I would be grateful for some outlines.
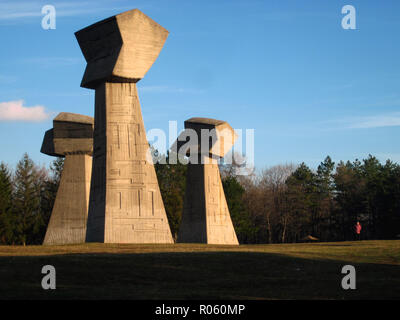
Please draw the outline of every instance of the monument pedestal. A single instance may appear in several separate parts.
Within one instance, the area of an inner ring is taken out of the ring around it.
[[[212,159],[206,159],[204,164],[188,164],[183,214],[178,236],[178,242],[187,243],[226,244],[237,245],[238,241],[233,227],[220,176],[218,164],[212,163]]]
[[[91,171],[92,165],[92,156],[85,154],[71,154],[65,156],[64,167],[62,173],[59,187],[43,244],[47,245],[68,244],[81,243],[85,242],[86,228],[88,209],[90,186]]]
[[[152,162],[143,122],[140,104],[135,83],[120,83],[106,82],[96,87],[95,104],[95,119],[94,142],[93,169],[86,242],[122,243],[173,243],[172,237],[158,184],[156,173]]]
[[[233,226],[222,185],[217,159],[224,157],[237,139],[237,135],[228,123],[220,120],[205,118],[192,118],[185,121],[185,129],[174,144],[171,150],[178,150],[178,155],[185,155],[189,157],[189,161],[187,173],[184,206],[177,242],[239,245],[237,237]]]
[[[48,245],[53,245],[79,243],[85,242],[86,229],[91,178],[93,143],[93,128],[94,118],[78,114],[61,112],[53,120],[53,129],[46,131],[41,149],[41,152],[48,155],[60,157],[65,157],[64,165],[55,201],[43,244]]]

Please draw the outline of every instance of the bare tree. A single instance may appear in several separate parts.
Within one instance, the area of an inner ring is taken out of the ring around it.
[[[281,228],[281,242],[285,241],[286,232],[289,218],[288,208],[286,198],[286,179],[293,173],[296,168],[296,166],[292,164],[287,164],[285,165],[277,165],[264,170],[262,172],[259,186],[262,194],[261,200],[263,209],[263,214],[265,217],[267,226],[269,243],[273,243],[273,230],[279,222]]]

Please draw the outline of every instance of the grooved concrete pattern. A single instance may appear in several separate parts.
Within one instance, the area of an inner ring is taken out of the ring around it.
[[[173,242],[160,192],[156,175],[151,159],[135,83],[111,83],[107,82],[96,89],[96,124],[94,136],[94,153],[92,186],[87,235],[86,241],[113,243],[169,243]]]
[[[222,157],[233,145],[237,137],[233,130],[228,123],[219,120],[203,118],[193,118],[185,121],[185,129],[195,130],[198,134],[199,139],[197,148],[196,148],[198,163],[196,164],[190,163],[188,166],[183,214],[178,236],[178,242],[185,243],[191,243],[196,242],[212,244],[225,244],[238,245],[238,240],[231,219],[222,184],[216,157]],[[208,149],[202,151],[200,147],[202,143],[200,132],[202,129],[210,130],[212,139],[207,138],[206,144]],[[182,143],[178,142],[178,150],[183,147]]]
[[[104,20],[77,32],[76,37],[88,63],[81,86],[95,89],[95,117],[93,167],[86,238],[86,242],[125,243],[173,243],[173,242],[154,167],[151,160],[135,82],[142,78],[158,56],[168,34],[166,30],[138,10],[135,9]]]
[[[43,153],[55,156],[65,156],[64,166],[54,205],[43,244],[48,245],[81,243],[85,241],[89,199],[92,159],[91,155],[93,146],[93,118],[76,114],[66,113],[60,113],[53,121],[53,129],[46,132],[41,151]]]

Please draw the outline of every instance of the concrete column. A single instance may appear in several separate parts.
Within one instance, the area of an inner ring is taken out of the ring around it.
[[[122,243],[173,243],[171,234],[160,192],[154,167],[152,163],[142,117],[141,109],[135,83],[115,83],[107,82],[96,87],[94,145],[93,170],[88,226],[86,241],[91,242]]]
[[[85,242],[90,187],[92,168],[93,134],[93,126],[94,118],[82,115],[70,113],[60,113],[53,121],[53,129],[46,131],[42,145],[41,152],[52,156],[65,157],[64,166],[61,177],[59,186],[43,244],[48,245],[83,243]]]
[[[226,122],[214,119],[198,118],[193,118],[185,121],[185,130],[195,130],[198,139],[194,143],[190,141],[183,141],[178,138],[176,149],[182,154],[187,154],[184,146],[191,146],[191,152],[195,152],[196,156],[190,158],[197,161],[194,163],[188,163],[185,197],[184,200],[184,207],[177,242],[188,243],[226,244],[237,245],[238,241],[232,222],[226,200],[221,180],[217,159],[223,157],[232,146],[236,138],[234,131]],[[202,130],[206,130],[210,135],[202,136]],[[202,150],[202,139],[207,139],[203,145],[206,149]],[[187,133],[183,131],[182,136],[189,137]],[[185,149],[183,153],[179,149]]]
[[[44,241],[44,245],[57,244],[64,244],[83,243],[85,242],[89,197],[92,162],[92,156],[85,154],[71,154],[65,156],[64,167],[62,174],[59,187],[49,223],[47,229]]]

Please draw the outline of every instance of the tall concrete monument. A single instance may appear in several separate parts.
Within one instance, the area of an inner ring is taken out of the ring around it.
[[[185,121],[185,130],[178,139],[174,147],[182,155],[190,155],[186,180],[186,187],[181,225],[179,230],[177,242],[188,243],[227,244],[238,245],[238,240],[231,219],[222,184],[217,159],[222,158],[230,150],[237,138],[236,134],[227,122],[213,119],[201,118],[192,118]]]
[[[90,186],[91,171],[92,167],[93,133],[94,120],[92,117],[70,113],[60,113],[53,121],[53,129],[46,131],[42,145],[41,152],[53,156],[65,157],[64,166],[61,176],[59,187],[43,244],[47,245],[81,243],[85,242]]]
[[[160,192],[156,175],[151,159],[137,91],[136,84],[148,71],[158,56],[168,35],[168,31],[140,11],[135,9],[117,15],[96,23],[75,33],[77,39],[87,63],[81,86],[95,90],[95,118],[93,164],[86,241],[91,242],[118,243],[173,243],[172,237]]]

